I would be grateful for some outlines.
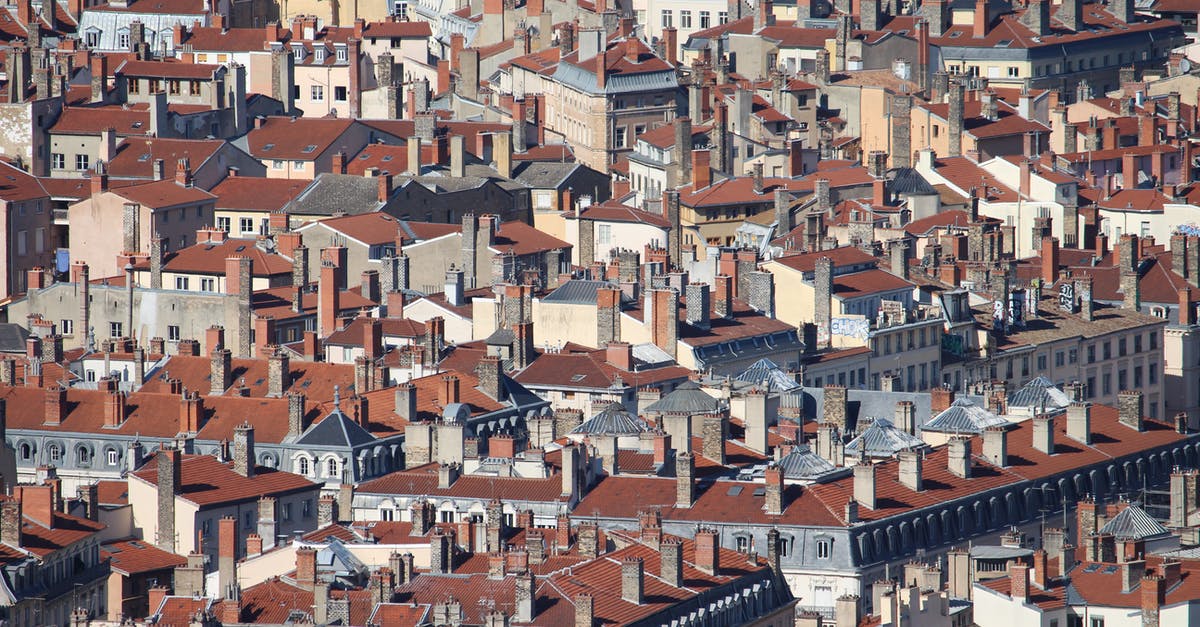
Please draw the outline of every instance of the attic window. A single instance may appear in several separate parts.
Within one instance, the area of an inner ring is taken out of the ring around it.
[[[1007,47],[1012,44],[1012,40],[1002,40],[997,43],[995,47],[1004,48],[1002,47]]]
[[[293,46],[293,55],[296,61],[302,61],[305,56],[305,50],[303,45],[297,44]]]
[[[268,151],[272,150],[275,146],[275,144],[271,143],[267,143],[269,144],[265,144],[262,148],[262,151]]]
[[[314,61],[317,63],[324,63],[327,53],[327,49],[323,46],[314,46]]]
[[[144,162],[148,161],[151,157],[151,153],[145,153],[141,155],[140,155],[138,159],[139,162]]]
[[[338,44],[336,47],[336,57],[337,61],[342,62],[346,62],[348,59],[348,50],[346,46],[342,44]]]
[[[240,245],[242,246],[238,246],[235,252],[240,252],[244,251],[245,247],[244,245]]]
[[[388,162],[392,160],[394,156],[390,155],[386,155],[380,160],[383,162]]]
[[[952,38],[957,38],[961,36],[961,32],[959,31],[955,31],[950,34],[951,39]]]
[[[579,382],[583,380],[586,376],[587,375],[580,374],[576,374],[571,377],[571,382]]]
[[[316,147],[316,145],[310,145],[312,144],[305,146],[302,150],[303,153],[311,153],[315,151]]]
[[[727,496],[739,496],[743,489],[743,486],[738,485],[734,485],[729,488],[727,492]]]
[[[136,121],[132,123],[132,128],[136,128],[134,129],[140,128],[143,126],[143,122],[140,121]]]

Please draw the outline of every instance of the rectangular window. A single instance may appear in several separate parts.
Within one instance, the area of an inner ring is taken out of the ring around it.
[[[60,321],[59,328],[60,332],[65,335],[73,335],[73,326],[74,320],[70,319],[64,319]]]
[[[193,96],[197,96],[201,95],[201,91],[200,82],[194,80],[189,82],[189,95]]]
[[[35,230],[35,252],[39,253],[44,252],[45,248],[45,228],[39,228]]]
[[[1138,389],[1142,386],[1143,372],[1143,367],[1139,365],[1134,367],[1133,374],[1133,383],[1134,389]]]
[[[726,24],[728,21],[728,13],[724,11],[718,12],[718,20],[720,24]]]
[[[334,100],[339,102],[343,102],[347,100],[347,88],[344,86],[335,86],[334,91]]]
[[[314,102],[320,102],[324,101],[324,87],[320,85],[313,85],[311,88],[311,100]]]
[[[180,327],[177,325],[168,325],[168,341],[180,341]]]
[[[27,253],[27,231],[22,230],[17,233],[17,254],[24,257]]]
[[[1157,364],[1152,362],[1148,366],[1148,379],[1149,385],[1158,385]]]
[[[817,550],[817,559],[829,559],[831,555],[831,541],[827,540],[818,540],[816,544]]]
[[[179,95],[181,90],[181,80],[173,79],[168,82],[169,88],[169,95]]]
[[[65,169],[65,155],[62,153],[52,153],[52,169]]]
[[[699,11],[699,29],[706,29],[710,28],[711,24],[711,15],[709,11]]]
[[[1104,373],[1102,376],[1102,394],[1106,396],[1111,395],[1112,391],[1112,380],[1111,373]]]
[[[200,284],[201,286],[201,291],[210,292],[215,292],[215,279],[211,278],[201,278]]]
[[[89,155],[83,154],[75,154],[75,169],[81,171],[85,171],[89,169],[90,165],[90,159]]]
[[[135,79],[129,79],[127,83],[127,92],[130,94],[136,94],[140,93],[140,79],[133,78]]]
[[[253,218],[239,218],[239,229],[241,233],[254,233],[254,227]]]
[[[1087,363],[1090,364],[1096,362],[1096,354],[1095,345],[1088,345],[1087,348]]]
[[[602,245],[607,245],[611,243],[611,225],[601,224],[598,227],[598,243]]]
[[[1156,331],[1151,331],[1149,334],[1149,348],[1152,350],[1158,350],[1158,335]]]
[[[231,218],[227,217],[217,217],[217,228],[222,231],[229,232],[231,223]]]
[[[1112,359],[1111,342],[1105,342],[1103,345],[1103,359],[1106,361]]]
[[[1123,337],[1118,339],[1118,356],[1122,357],[1127,354],[1127,343],[1126,338]]]
[[[680,28],[691,28],[692,22],[692,14],[690,10],[680,10]]]
[[[626,127],[615,127],[614,148],[622,148],[626,147]]]
[[[175,282],[175,289],[180,290],[189,290],[189,277],[176,277]]]
[[[292,164],[293,169],[297,171],[304,171],[306,167],[306,161],[293,161]]]
[[[121,322],[110,322],[110,338],[118,338],[123,336],[122,330],[122,326],[123,326]]]
[[[673,26],[672,10],[668,9],[663,9],[661,13],[661,28],[669,28]]]

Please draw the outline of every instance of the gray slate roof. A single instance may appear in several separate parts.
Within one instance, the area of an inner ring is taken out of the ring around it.
[[[573,279],[566,282],[540,300],[544,302],[567,304],[586,304],[595,305],[597,301],[597,290],[606,287],[616,287],[616,285],[606,281]],[[628,300],[623,293],[622,298],[623,303]]]
[[[373,442],[375,438],[341,411],[338,407],[321,422],[314,424],[297,440],[297,444],[315,447],[344,447],[349,448]]]
[[[807,445],[797,445],[786,455],[780,458],[778,464],[782,470],[786,479],[794,479],[815,480],[830,473],[838,472],[837,467],[813,452]]]
[[[874,422],[848,443],[845,448],[846,454],[857,455],[864,455],[870,457],[890,457],[901,451],[924,446],[923,440],[896,427],[888,418],[876,418]]]
[[[656,72],[643,72],[627,74],[613,74],[608,76],[604,88],[598,89],[595,73],[566,62],[559,62],[552,79],[584,93],[591,94],[613,94],[673,90],[679,87],[677,76],[673,70],[667,70]]]
[[[1052,410],[1063,409],[1070,405],[1070,400],[1066,393],[1057,388],[1050,380],[1043,376],[1038,376],[1008,395],[1007,400],[1009,407],[1015,407],[1042,408]]]
[[[988,426],[1005,425],[1010,422],[968,399],[960,398],[955,400],[952,406],[940,413],[923,426],[922,430],[945,433],[974,434],[982,433]]]
[[[600,412],[574,429],[570,433],[594,435],[636,435],[648,430],[646,423],[630,413],[621,403],[613,402]]]
[[[895,194],[916,195],[935,195],[939,192],[913,168],[896,168],[891,171],[890,191]]]
[[[680,385],[670,393],[646,408],[646,412],[658,414],[684,414],[691,415],[711,413],[718,411],[720,406],[718,400],[700,389],[696,383],[690,381]]]
[[[354,215],[376,211],[382,206],[378,199],[378,182],[372,177],[357,176],[328,173],[322,173],[286,207],[289,213],[330,216],[337,212],[343,212],[348,215]]]
[[[546,189],[558,188],[574,171],[582,166],[574,162],[525,162],[525,165],[521,166],[513,178],[531,188]]]
[[[1157,522],[1138,505],[1131,504],[1106,523],[1099,532],[1103,534],[1110,534],[1119,539],[1141,539],[1160,536],[1169,534],[1169,530]]]
[[[4,323],[0,325],[0,352],[9,353],[19,353],[24,354],[26,351],[26,341],[30,335],[29,331],[23,327],[15,323]]]
[[[769,392],[784,392],[794,390],[802,387],[793,376],[785,371],[770,359],[761,358],[735,377],[735,380],[762,386]]]

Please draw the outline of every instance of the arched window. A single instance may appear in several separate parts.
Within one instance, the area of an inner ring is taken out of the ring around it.
[[[59,444],[50,444],[47,449],[49,461],[54,462],[60,462],[62,457],[62,450]]]
[[[119,462],[120,456],[119,452],[115,449],[109,448],[106,453],[108,465],[112,466],[116,466]]]
[[[32,456],[32,448],[30,444],[26,442],[20,443],[20,455],[23,460],[29,460]]]
[[[302,475],[309,475],[309,460],[305,457],[301,457],[298,461],[298,473]]]
[[[85,446],[83,446],[78,449],[77,454],[78,465],[85,466],[90,464],[91,458],[90,450]]]
[[[331,477],[335,477],[339,476],[338,464],[338,460],[336,458],[332,458],[327,461],[327,476]]]

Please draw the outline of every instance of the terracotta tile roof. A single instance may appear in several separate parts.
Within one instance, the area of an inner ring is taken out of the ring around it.
[[[670,228],[670,222],[658,215],[620,204],[614,201],[607,201],[603,203],[591,205],[582,211],[581,217],[586,219],[609,222],[618,222],[639,223],[664,228]]]
[[[158,620],[153,624],[166,627],[188,627],[194,623],[197,613],[204,612],[210,607],[212,600],[206,597],[196,597],[166,596],[159,608],[151,608],[151,611],[158,615]]]
[[[80,107],[64,107],[58,119],[50,130],[52,134],[88,134],[97,135],[106,128],[114,128],[119,136],[132,135],[147,135],[150,131],[150,115],[148,106],[145,102],[127,106],[115,105]]]
[[[410,381],[416,388],[418,420],[427,421],[441,418],[443,408],[438,402],[438,393],[444,376],[453,375],[459,377],[459,402],[465,404],[473,416],[499,411],[511,407],[509,404],[496,401],[477,389],[478,379],[474,374],[461,371],[444,368],[442,373],[418,378]],[[396,415],[394,390],[384,389],[366,393],[371,431],[375,434],[380,428],[401,431],[407,423]]]
[[[187,561],[185,557],[169,552],[138,539],[125,539],[105,543],[101,548],[101,557],[109,559],[113,570],[127,576],[167,569],[172,569],[177,566],[185,565]]]
[[[680,188],[680,203],[685,206],[692,207],[719,206],[752,203],[766,203],[772,201],[774,190],[778,188],[791,189],[800,189],[798,182],[792,179],[768,177],[763,178],[763,193],[755,193],[753,176],[740,176],[721,180],[697,190],[691,183]]]
[[[465,137],[465,142],[469,153],[476,146],[477,136],[484,133],[502,132],[511,130],[512,123],[476,121],[450,120],[438,118],[435,123],[438,129],[445,129],[445,133],[449,135],[461,135]],[[415,125],[413,120],[363,120],[361,123],[369,127],[403,140],[415,135]]]
[[[363,214],[333,218],[319,222],[323,226],[343,234],[353,239],[368,245],[379,245],[395,243],[398,232],[402,233],[403,243],[428,240],[449,234],[461,232],[461,224],[452,224],[406,221],[400,221],[388,214],[380,212],[372,212]]]
[[[38,178],[16,167],[4,160],[0,160],[0,199],[11,202],[16,201],[23,201],[49,197],[48,193]]]
[[[44,558],[84,540],[105,529],[106,525],[101,523],[58,512],[53,512],[53,525],[49,527],[34,521],[25,515],[22,522],[20,547],[36,556]]]
[[[360,484],[355,491],[360,494],[423,495],[436,498],[463,498],[515,500],[552,503],[567,500],[562,494],[562,478],[556,473],[545,479],[535,478],[471,475],[460,476],[449,488],[439,488],[438,483],[437,464],[430,464],[416,469],[395,472]]]
[[[127,137],[117,147],[116,155],[108,164],[108,173],[110,177],[129,177],[152,178],[155,159],[164,160],[164,178],[174,179],[179,159],[187,157],[193,172],[198,170],[201,165],[218,152],[225,143],[223,140],[150,138],[146,137]]]
[[[348,119],[326,118],[295,118],[277,116],[266,118],[261,127],[251,130],[246,137],[249,154],[259,159],[275,159],[313,161],[327,150],[358,122]]]
[[[775,319],[763,315],[750,307],[742,301],[734,299],[731,304],[729,318],[718,318],[714,308],[710,313],[710,329],[704,330],[685,324],[680,325],[678,334],[679,340],[692,347],[701,347],[745,338],[758,337],[779,333],[794,332],[796,327]],[[686,322],[686,303],[684,299],[679,309],[679,321]],[[715,308],[715,301],[710,304]]]
[[[425,624],[430,613],[430,606],[426,604],[381,603],[377,605],[370,619],[369,624],[376,625],[380,627],[418,627]]]
[[[292,307],[293,288],[288,286],[255,291],[251,297],[252,312],[261,317],[270,316],[279,321],[303,316],[316,315],[318,304],[318,295],[314,289],[302,293],[300,312],[293,312]],[[356,313],[365,307],[372,307],[378,304],[362,297],[357,291],[346,290],[340,293],[340,314]]]
[[[383,318],[379,320],[383,338],[423,338],[425,331],[425,323],[407,319]],[[329,335],[325,340],[325,345],[351,346],[359,347],[363,345],[364,332],[368,322],[368,318],[358,317],[349,324]]]
[[[909,223],[903,228],[907,233],[917,236],[929,235],[938,230],[942,230],[946,227],[967,227],[970,221],[970,216],[968,212],[963,210],[947,210]]]
[[[494,237],[491,249],[501,253],[511,252],[519,256],[544,252],[556,249],[571,249],[571,244],[539,230],[532,226],[522,222],[510,221],[501,223]]]
[[[194,51],[201,52],[211,51],[216,52],[263,52],[267,46],[267,37],[263,28],[229,28],[209,27],[192,25],[186,29],[183,41],[176,43],[190,45]]]
[[[130,60],[122,63],[113,71],[113,76],[127,76],[178,79],[212,79],[223,66],[212,64],[189,63],[177,61],[138,61]]]
[[[1086,164],[1095,161],[1120,159],[1125,155],[1145,156],[1158,154],[1173,155],[1180,153],[1180,147],[1164,144],[1155,144],[1153,145],[1142,145],[1091,151],[1057,154],[1058,159],[1077,164],[1082,163]],[[1086,128],[1088,123],[1084,122],[1082,127]]]
[[[537,387],[558,386],[573,388],[609,389],[618,375],[626,385],[637,386],[651,385],[667,381],[687,379],[689,372],[686,368],[676,366],[630,371],[622,370],[606,362],[606,351],[602,349],[583,353],[542,353],[514,378],[524,385]]]
[[[190,14],[205,15],[209,5],[203,0],[156,0],[152,7],[148,2],[135,6],[135,2],[122,6],[116,6],[109,4],[101,4],[87,8],[89,11],[134,12],[158,14]]]
[[[936,159],[934,167],[937,173],[961,189],[968,191],[972,188],[977,188],[980,199],[992,202],[1016,202],[1019,197],[1015,191],[1002,183],[986,170],[966,157],[948,157]]]
[[[278,578],[273,578],[242,590],[240,620],[247,624],[280,625],[287,623],[293,612],[301,612],[310,615],[314,604],[314,591],[304,589]],[[366,623],[353,623],[359,626]]]
[[[1039,587],[1031,581],[1029,588],[1029,602],[1035,605],[1044,612],[1059,609],[1066,607],[1066,588],[1061,581],[1052,581],[1050,586],[1044,589]],[[1011,579],[1006,576],[988,579],[977,582],[982,586],[1005,595],[1011,596]],[[1118,583],[1118,593],[1121,588]]]
[[[660,511],[664,521],[727,522],[731,523],[827,526],[842,526],[841,520],[810,489],[797,486],[787,486],[785,493],[786,508],[781,516],[768,515],[765,511],[764,494],[756,494],[762,483],[727,481],[715,481],[698,486],[696,500],[690,508],[676,508],[676,482],[674,478],[650,477],[628,477],[619,475],[601,479],[581,501],[574,511],[590,515],[594,512],[606,517],[636,519],[640,511],[651,509]]]
[[[850,273],[835,276],[833,280],[834,286],[834,296],[844,298],[857,298],[867,295],[888,291],[892,291],[914,287],[913,283],[880,269],[874,269],[861,272]]]
[[[180,205],[201,203],[214,201],[216,197],[212,194],[198,187],[181,185],[174,180],[162,180],[147,183],[114,189],[110,189],[111,193],[140,204],[151,209],[172,208]]]
[[[225,178],[210,191],[217,197],[216,210],[234,209],[241,210],[257,210],[267,212],[282,209],[308,187],[311,181],[301,180],[261,178],[237,176]]]
[[[655,55],[653,51],[643,42],[639,39],[634,39],[637,50],[637,55],[634,59],[626,55],[626,44],[625,40],[607,42],[607,47],[603,55],[598,54],[588,59],[582,61],[578,60],[578,51],[566,55],[560,61],[574,65],[591,74],[595,74],[598,60],[603,58],[606,73],[610,76],[670,71],[673,67]]]
[[[120,480],[103,480],[97,482],[99,503],[103,505],[128,505],[128,486],[126,481]]]
[[[1123,189],[1117,191],[1107,198],[1101,198],[1097,204],[1101,209],[1140,212],[1162,212],[1164,203],[1171,203],[1172,199],[1156,189]]]
[[[432,31],[428,22],[414,21],[383,21],[379,22],[368,22],[364,29],[364,37],[369,38],[375,37],[388,38],[424,38],[432,36]]]
[[[353,387],[353,365],[293,360],[289,362],[289,375],[291,382],[287,390],[304,393],[309,400],[323,402],[333,399],[334,386],[340,386],[344,396],[348,396]],[[211,372],[210,357],[198,356],[173,355],[161,367],[161,376],[154,377],[143,386],[142,392],[164,392],[170,388],[163,378],[168,377],[180,380],[185,389],[200,391],[207,394]],[[263,398],[268,392],[268,360],[233,358],[231,362],[231,379],[236,387],[244,379],[252,398]],[[204,396],[205,404],[218,397]]]
[[[667,149],[672,148],[675,144],[675,125],[671,124],[665,124],[656,128],[647,131],[637,136],[637,140],[646,142],[660,149]],[[705,135],[711,131],[712,124],[693,124],[692,131],[693,138],[700,136]]]
[[[222,462],[209,455],[183,455],[180,468],[180,488],[176,496],[202,507],[253,501],[264,495],[279,495],[318,490],[320,486],[302,476],[280,470],[258,466],[254,478],[246,478],[233,471],[231,462]],[[133,473],[134,477],[156,487],[158,477],[155,457],[151,458],[141,469]]]
[[[292,262],[278,254],[266,251],[256,245],[256,240],[231,238],[219,243],[204,242],[195,244],[165,255],[163,270],[167,272],[216,275],[224,276],[226,269],[226,259],[230,257],[249,257],[252,261],[252,276],[257,277],[266,277],[292,274]],[[136,270],[149,271],[150,267],[147,259],[134,265]]]
[[[537,73],[547,75],[553,74],[556,67],[560,59],[561,51],[556,45],[540,51],[531,54],[518,57],[508,62],[512,65]]]
[[[821,258],[828,258],[832,261],[835,268],[851,266],[866,265],[874,267],[877,262],[876,258],[864,252],[856,247],[845,246],[834,249],[811,253],[804,253],[776,258],[774,261],[791,269],[806,273],[815,271],[816,261]]]
[[[1122,34],[1175,29],[1182,37],[1182,32],[1177,23],[1170,20],[1154,20],[1141,17],[1127,24],[1095,4],[1084,4],[1081,17],[1085,27],[1077,32],[1063,27],[1053,18],[1050,23],[1050,34],[1040,37],[1020,21],[1025,9],[1018,8],[994,21],[984,38],[974,38],[972,24],[953,25],[946,29],[942,37],[930,37],[930,44],[950,48],[966,47],[975,48],[1031,48],[1064,46],[1091,40],[1101,40],[1106,37]],[[1053,5],[1051,11],[1052,17],[1061,5]],[[1003,46],[999,45],[1004,41],[1010,42]]]
[[[1041,123],[1024,119],[1018,115],[1015,108],[1003,101],[997,101],[997,117],[994,121],[983,117],[981,100],[973,100],[964,103],[963,112],[963,124],[964,132],[981,139],[1034,132],[1048,133],[1050,129]],[[945,103],[919,105],[945,121],[949,116],[949,104]]]

